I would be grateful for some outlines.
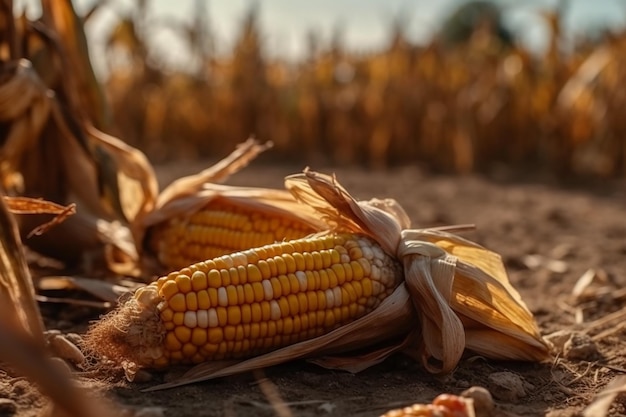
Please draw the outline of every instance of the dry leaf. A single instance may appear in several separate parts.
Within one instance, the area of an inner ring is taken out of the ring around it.
[[[165,252],[173,250],[165,241],[176,228],[174,221],[184,223],[189,231],[194,226],[191,217],[199,211],[226,204],[234,210],[240,209],[244,212],[262,213],[268,217],[289,221],[299,225],[303,236],[317,230],[322,230],[327,227],[313,210],[298,203],[289,192],[282,190],[251,187],[237,187],[218,184],[243,168],[259,154],[273,146],[270,142],[262,144],[252,138],[242,143],[229,155],[211,167],[199,173],[176,180],[160,193],[153,210],[141,212],[131,224],[134,239],[140,249],[144,268],[148,273],[154,269],[160,274],[183,267],[188,263],[202,260],[207,256],[187,261],[187,253],[184,258],[170,256],[178,262],[185,260],[181,266],[165,260],[167,254],[159,253],[158,245],[165,245]],[[156,235],[149,241],[146,237],[150,231]],[[160,262],[160,266],[150,267],[157,263],[151,258],[157,258]],[[278,241],[287,236],[277,236]],[[223,254],[228,253],[225,247]],[[251,230],[250,237],[255,232]]]
[[[56,215],[53,219],[35,228],[28,233],[27,238],[41,235],[46,232],[51,228],[59,224],[71,215],[75,214],[76,210],[75,204],[70,204],[64,207],[58,204],[39,199],[35,199],[24,197],[5,197],[5,201],[8,206],[10,211],[15,214],[52,214]]]

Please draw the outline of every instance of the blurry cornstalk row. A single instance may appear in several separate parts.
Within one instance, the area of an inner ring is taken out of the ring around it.
[[[560,12],[554,11],[542,15],[551,32],[549,46],[544,56],[536,56],[519,45],[505,45],[488,24],[477,25],[465,41],[450,45],[435,36],[429,45],[415,46],[407,40],[402,22],[392,21],[388,48],[376,53],[351,53],[342,48],[339,38],[323,49],[312,35],[308,57],[296,65],[266,58],[258,18],[258,10],[253,8],[242,22],[239,38],[229,56],[216,57],[208,46],[213,41],[202,18],[180,30],[201,64],[199,72],[167,72],[150,62],[145,25],[133,18],[124,19],[109,37],[108,54],[126,59],[111,59],[106,87],[111,99],[117,135],[146,152],[153,161],[194,155],[208,157],[225,154],[248,135],[275,142],[274,156],[302,163],[352,164],[380,169],[398,164],[420,163],[440,172],[486,172],[503,163],[520,169],[542,170],[564,176],[618,177],[626,172],[626,120],[623,116],[626,100],[626,32],[606,34],[600,40],[578,42],[572,52],[561,52]]]

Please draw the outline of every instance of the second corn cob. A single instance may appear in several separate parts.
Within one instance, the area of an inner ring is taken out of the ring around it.
[[[139,365],[159,367],[179,363],[198,363],[204,361],[252,356],[327,333],[372,311],[402,282],[402,267],[377,244],[367,237],[351,234],[329,234],[268,245],[201,262],[172,273],[137,291],[131,300],[92,329],[88,338],[94,349],[112,358],[121,357],[132,360]]]
[[[160,263],[173,269],[180,269],[197,262],[231,253],[280,241],[298,239],[315,232],[308,223],[286,214],[260,210],[236,204],[223,198],[212,199],[204,208],[190,214],[177,216],[155,226],[150,231],[148,244],[153,253],[155,253]]]

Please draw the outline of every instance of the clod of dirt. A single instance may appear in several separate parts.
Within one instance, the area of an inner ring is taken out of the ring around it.
[[[496,372],[489,375],[488,379],[489,385],[489,390],[494,397],[500,400],[515,403],[526,396],[525,383],[522,377],[511,372]]]
[[[6,417],[15,415],[17,411],[17,405],[13,400],[6,398],[0,398],[0,416]]]
[[[570,360],[587,360],[591,361],[597,358],[599,354],[595,343],[588,335],[580,334],[574,334],[564,343],[563,350],[564,357]]]
[[[473,400],[474,410],[477,417],[487,417],[491,415],[493,411],[495,406],[493,398],[490,392],[485,388],[477,386],[474,386],[462,392],[461,396],[466,398],[470,398]]]

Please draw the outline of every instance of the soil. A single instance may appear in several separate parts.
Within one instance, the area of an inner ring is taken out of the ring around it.
[[[357,374],[326,370],[306,362],[288,363],[252,374],[244,374],[158,392],[141,392],[145,388],[170,378],[174,372],[154,375],[151,382],[130,383],[121,378],[104,382],[80,376],[83,385],[91,386],[113,401],[140,411],[137,415],[194,416],[377,416],[388,410],[419,402],[428,403],[440,393],[459,393],[471,386],[482,386],[490,390],[495,399],[498,415],[541,416],[577,416],[610,381],[626,372],[624,315],[613,321],[601,319],[620,312],[626,305],[626,189],[623,184],[565,185],[544,179],[540,181],[521,180],[499,173],[490,178],[474,176],[456,177],[427,174],[416,168],[402,168],[376,173],[358,169],[314,167],[323,172],[336,172],[340,182],[357,198],[390,197],[397,199],[410,215],[416,228],[474,222],[477,231],[463,233],[466,237],[502,254],[511,280],[533,313],[544,335],[565,331],[565,338],[578,333],[568,344],[571,349],[558,353],[552,361],[539,364],[492,361],[469,355],[452,375],[432,376],[409,358],[397,355],[372,368]],[[0,409],[0,415],[32,416],[40,414],[44,401],[24,379],[4,375],[0,379],[0,400],[7,397],[17,408]],[[300,169],[286,166],[265,166],[255,164],[232,178],[229,184],[280,187],[284,176]],[[208,165],[191,163],[162,166],[157,169],[163,185],[178,176],[198,171]],[[608,415],[626,415],[626,397],[617,396]],[[585,273],[594,278],[581,294],[574,295],[574,287]],[[83,326],[100,312],[86,311],[69,317],[79,317]],[[48,317],[48,326],[71,327],[71,323],[59,323]]]

